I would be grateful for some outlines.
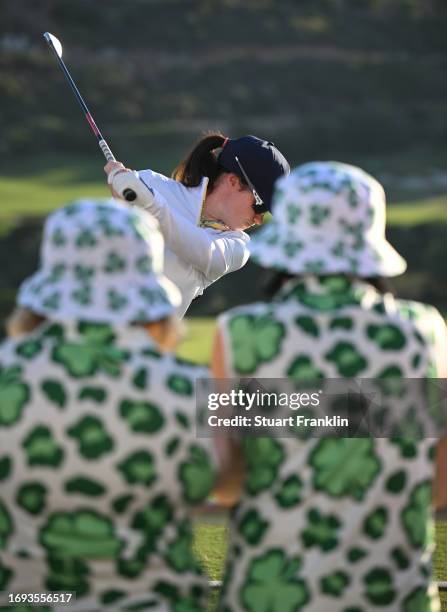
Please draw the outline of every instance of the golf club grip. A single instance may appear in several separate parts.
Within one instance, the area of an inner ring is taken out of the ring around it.
[[[104,139],[101,139],[97,141],[107,161],[116,161],[116,160],[108,145]]]
[[[109,147],[104,139],[100,139],[98,143],[107,161],[116,161],[114,156]],[[135,192],[131,189],[127,187],[122,194],[125,200],[131,202],[135,200],[137,196]]]
[[[127,202],[128,201],[131,202],[135,200],[137,196],[136,195],[136,194],[132,189],[128,188],[123,191],[123,196]]]

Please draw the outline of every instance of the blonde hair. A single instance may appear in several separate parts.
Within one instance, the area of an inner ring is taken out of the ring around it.
[[[46,317],[38,314],[26,307],[18,306],[13,311],[6,321],[5,325],[7,334],[10,337],[15,337],[30,333],[45,321],[46,321]]]
[[[181,322],[174,316],[169,316],[154,322],[146,323],[136,323],[135,325],[144,329],[160,347],[164,351],[172,351],[175,347],[183,335],[184,329]],[[48,319],[44,316],[40,315],[25,307],[17,306],[6,321],[6,332],[9,337],[14,338],[33,332],[39,326]]]
[[[163,352],[172,352],[184,335],[184,327],[182,322],[175,316],[172,315],[157,321],[147,323],[135,324],[144,328],[146,331],[158,345]]]

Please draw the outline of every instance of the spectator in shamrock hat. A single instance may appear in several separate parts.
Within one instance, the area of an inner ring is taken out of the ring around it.
[[[223,467],[234,478],[226,494],[227,502],[239,500],[232,515],[226,575],[221,601],[222,609],[279,612],[296,610],[312,612],[386,610],[390,611],[438,610],[439,600],[431,572],[432,541],[431,496],[435,453],[443,470],[438,470],[437,504],[447,504],[446,442],[426,437],[292,437],[248,437],[239,443],[218,437],[216,443]],[[406,270],[404,260],[385,239],[385,196],[381,184],[357,167],[333,162],[315,162],[297,167],[289,176],[278,181],[273,203],[273,220],[253,237],[251,244],[252,259],[276,274],[269,300],[232,309],[219,317],[213,357],[213,373],[219,378],[287,379],[295,384],[339,378],[404,379],[443,377],[447,374],[447,336],[444,321],[434,306],[398,299],[387,290],[385,280]],[[410,415],[416,398],[406,396],[399,400]]]
[[[80,201],[51,213],[45,225],[40,267],[18,290],[18,308],[9,321],[10,338],[0,347],[0,606],[8,605],[7,594],[76,591],[76,601],[70,602],[70,610],[106,610],[147,609],[160,611],[203,609],[208,584],[192,554],[191,508],[205,500],[213,485],[213,467],[206,443],[196,439],[190,418],[194,408],[194,379],[207,373],[201,368],[181,363],[163,349],[171,349],[176,330],[172,314],[180,302],[179,290],[163,275],[163,240],[156,221],[147,213],[110,202]],[[55,599],[47,601],[45,610],[64,610]]]

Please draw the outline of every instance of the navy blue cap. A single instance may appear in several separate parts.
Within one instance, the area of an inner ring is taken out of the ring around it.
[[[282,176],[290,174],[290,166],[286,159],[273,143],[248,135],[240,138],[227,140],[218,158],[219,164],[226,170],[235,174],[251,187],[253,186],[263,203],[255,208],[261,213],[270,211],[275,181]]]

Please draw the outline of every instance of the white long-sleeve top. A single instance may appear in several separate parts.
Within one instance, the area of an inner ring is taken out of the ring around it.
[[[207,287],[224,275],[237,270],[244,266],[249,256],[247,245],[249,238],[242,230],[219,230],[207,227],[200,227],[202,207],[206,194],[208,178],[204,177],[200,185],[194,188],[186,187],[179,182],[151,170],[143,170],[138,173],[120,172],[113,177],[112,186],[120,194],[127,188],[133,189],[138,195],[134,203],[151,213],[158,221],[165,240],[165,260],[164,273],[181,290],[182,302],[177,312],[178,316],[183,317],[194,298],[202,294]]]

